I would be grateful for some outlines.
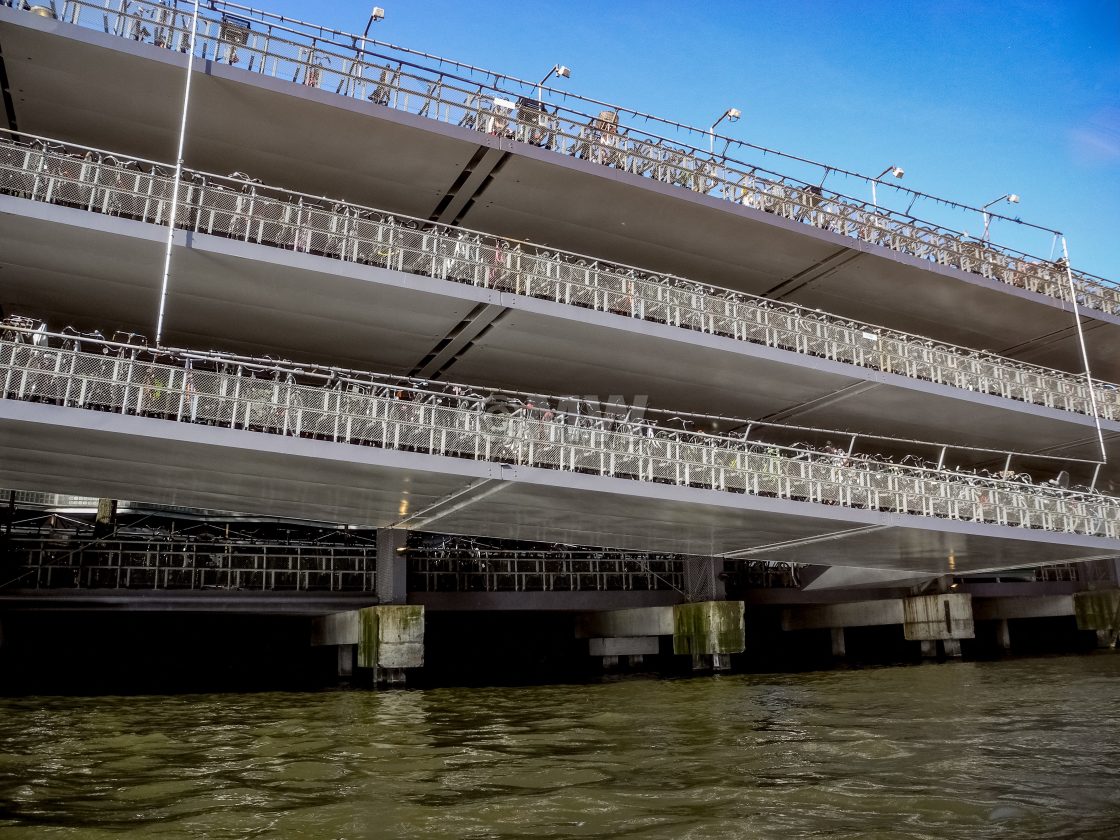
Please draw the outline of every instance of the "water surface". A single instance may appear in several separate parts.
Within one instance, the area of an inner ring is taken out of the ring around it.
[[[439,689],[379,693],[359,691],[125,697],[0,699],[0,837],[289,838],[472,838],[491,837],[764,838],[813,836],[887,838],[1120,838],[1120,655],[1101,655],[780,675],[749,675],[681,680],[631,679],[594,685]]]

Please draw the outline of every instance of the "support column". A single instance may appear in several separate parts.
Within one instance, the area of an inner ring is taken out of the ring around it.
[[[635,608],[582,614],[576,621],[576,638],[587,638],[589,656],[598,657],[604,670],[613,670],[619,666],[621,657],[626,657],[627,664],[632,667],[643,663],[645,655],[657,655],[660,646],[659,637],[673,634],[673,608],[669,606],[659,607]]]
[[[643,664],[645,655],[657,655],[659,648],[658,636],[629,636],[627,637],[594,637],[588,639],[588,649],[591,656],[600,658],[603,668],[607,670],[619,667],[620,657],[624,657],[628,666],[632,667]]]
[[[1011,642],[1009,626],[1009,622],[1007,618],[1002,618],[996,621],[996,639],[998,647],[1005,652],[1011,651]]]
[[[576,638],[588,638],[590,654],[603,657],[605,664],[617,664],[619,656],[638,657],[657,653],[659,649],[658,636],[672,636],[674,654],[691,656],[694,669],[725,670],[730,667],[730,655],[745,650],[744,603],[740,601],[705,601],[671,606],[628,609],[584,614],[577,623]]]
[[[1079,629],[1097,631],[1098,647],[1115,649],[1120,631],[1120,589],[1106,589],[1074,593],[1074,611]]]
[[[404,604],[407,600],[407,531],[398,529],[379,529],[376,534],[377,559],[376,564],[376,593],[381,604]]]
[[[905,639],[922,642],[922,656],[937,656],[939,648],[946,657],[956,657],[961,655],[960,640],[975,637],[971,600],[971,595],[960,593],[945,593],[941,594],[909,597],[903,600],[903,622]]]
[[[730,666],[730,654],[741,653],[745,648],[744,602],[738,601],[706,601],[702,602],[676,605],[673,609],[674,628],[673,635],[674,653],[691,655],[694,670],[709,669],[716,671],[727,670]]]
[[[832,656],[836,658],[846,658],[846,628],[896,625],[903,622],[902,600],[894,597],[871,601],[845,602],[833,604],[810,604],[791,606],[783,609],[781,626],[784,631],[829,630]]]
[[[339,671],[342,676],[347,662],[352,662],[354,668],[371,670],[373,683],[404,683],[406,670],[422,667],[424,659],[424,607],[420,605],[381,605],[319,617],[313,621],[311,645],[339,645]]]
[[[832,656],[838,658],[846,658],[846,642],[845,629],[842,627],[830,627]]]
[[[342,644],[337,646],[338,658],[338,669],[337,673],[340,678],[349,678],[353,676],[355,663],[357,654],[357,645],[347,644]]]

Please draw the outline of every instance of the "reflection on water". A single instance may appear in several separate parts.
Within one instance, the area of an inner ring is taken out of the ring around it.
[[[0,835],[6,837],[417,838],[527,837],[740,838],[822,835],[872,838],[1053,837],[1120,837],[1120,717],[1113,712],[1120,693],[1120,655],[1093,656],[771,676],[754,675],[667,681],[628,680],[594,685],[412,691],[145,697],[0,699]]]

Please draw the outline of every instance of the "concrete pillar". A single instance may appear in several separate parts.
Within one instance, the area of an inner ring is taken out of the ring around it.
[[[730,667],[730,654],[742,652],[745,648],[744,603],[739,601],[706,601],[670,606],[627,609],[583,614],[577,622],[576,636],[589,639],[589,653],[602,656],[643,656],[658,653],[658,636],[672,636],[674,654],[691,656],[695,667],[722,670]]]
[[[377,561],[376,566],[376,593],[381,604],[405,604],[407,600],[407,556],[406,549],[408,531],[396,529],[379,529],[376,534]]]
[[[903,615],[904,635],[907,640],[926,641],[957,640],[975,637],[971,600],[969,594],[945,593],[933,595],[916,596],[903,599]]]
[[[791,606],[784,609],[782,615],[782,630],[789,631],[853,627],[880,626],[904,623],[903,600],[896,598],[874,600],[828,604]]]
[[[344,647],[356,646],[355,664],[357,668],[372,669],[374,683],[396,683],[404,681],[404,674],[407,669],[422,667],[424,659],[424,607],[419,605],[381,605],[319,617],[313,621],[311,645],[336,645]],[[340,652],[339,659],[341,671],[344,654]]]
[[[357,652],[357,645],[343,644],[337,646],[338,658],[338,668],[337,675],[342,678],[349,678],[353,676],[354,668]]]
[[[846,642],[845,631],[843,627],[830,627],[831,637],[831,648],[833,657],[842,658],[846,657]]]
[[[622,639],[627,638],[672,635],[674,631],[673,615],[674,606],[660,606],[658,607],[645,607],[585,613],[578,617],[576,625],[576,637],[589,639],[598,638]]]
[[[1011,651],[1011,642],[1009,626],[1009,620],[1006,618],[997,619],[996,626],[996,638],[998,647],[1005,652]]]
[[[1073,595],[1075,613],[1078,629],[1096,631],[1099,648],[1115,648],[1120,631],[1120,589],[1104,589],[1077,593]]]
[[[641,664],[644,660],[644,655],[657,655],[659,647],[658,636],[632,636],[628,637],[597,637],[588,639],[589,654],[594,657],[599,657],[605,670],[615,669],[619,664],[620,658],[624,658],[629,666]]]
[[[730,654],[742,652],[745,648],[744,602],[739,601],[707,601],[694,603],[680,604],[673,607],[673,644],[674,654],[692,655],[694,670],[709,667],[713,670],[725,670],[730,667]]]

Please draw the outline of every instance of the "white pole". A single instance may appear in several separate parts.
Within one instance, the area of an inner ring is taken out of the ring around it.
[[[193,59],[199,11],[199,0],[194,0],[186,70],[186,76],[177,151],[175,172],[163,271],[155,338],[156,347],[161,346],[166,302],[168,293],[169,277],[174,235],[185,142],[185,135],[193,70]]]
[[[1076,289],[1070,264],[1066,239],[1063,234],[1062,239],[1063,255],[1069,288],[1082,358],[1085,368],[1085,377],[1089,392],[1092,415],[1094,419],[1101,453],[1101,463],[1107,463],[1107,456],[1103,436],[1090,366],[1080,315]]]

